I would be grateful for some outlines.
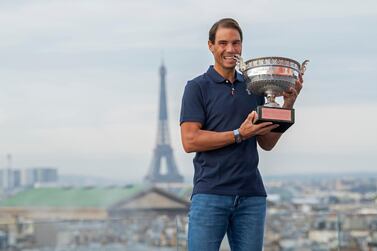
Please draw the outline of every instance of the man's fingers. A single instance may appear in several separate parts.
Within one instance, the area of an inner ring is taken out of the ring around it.
[[[303,86],[302,81],[301,83],[298,79],[295,83],[295,89],[297,90],[301,90]]]
[[[291,91],[292,95],[293,95],[297,96],[299,91],[300,90],[294,89],[296,88],[291,88]]]
[[[265,122],[261,123],[254,125],[256,128],[256,130],[259,130],[268,126],[273,125],[273,123],[271,122]]]
[[[299,76],[299,80],[302,84],[304,82],[303,79],[303,77],[304,73],[300,73]]]
[[[255,114],[253,120],[253,124],[258,118],[258,114],[254,111]]]
[[[298,96],[298,90],[295,90],[297,89],[291,87],[289,90],[290,91],[284,92],[283,91],[283,96],[286,97],[294,96]]]
[[[250,113],[249,114],[247,118],[247,120],[251,123],[253,123],[255,119],[256,115],[256,112],[254,111]]]
[[[303,85],[303,81],[304,83],[302,75],[300,73],[299,78],[299,79],[295,81],[295,89],[299,91],[298,92],[302,89]]]
[[[274,129],[280,126],[277,124],[273,124],[262,128],[255,133],[258,135],[262,135],[266,134],[270,132]]]

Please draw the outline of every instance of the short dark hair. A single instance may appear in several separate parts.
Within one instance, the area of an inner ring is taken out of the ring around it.
[[[213,25],[209,31],[209,41],[212,41],[210,42],[215,43],[216,33],[219,27],[224,28],[231,28],[235,29],[239,32],[241,40],[242,43],[243,37],[242,31],[237,21],[231,18],[224,18],[222,19],[221,19],[215,23]]]

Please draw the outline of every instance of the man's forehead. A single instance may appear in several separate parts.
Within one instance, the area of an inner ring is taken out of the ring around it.
[[[226,40],[226,41],[230,40],[234,41],[235,40],[241,40],[240,34],[238,30],[234,28],[223,27],[219,27],[216,32],[215,40]]]

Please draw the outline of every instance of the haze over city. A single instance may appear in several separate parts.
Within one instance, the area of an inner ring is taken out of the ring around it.
[[[40,166],[56,166],[62,174],[89,175],[124,180],[141,180],[148,170],[156,138],[158,109],[159,67],[163,61],[167,69],[167,88],[171,141],[179,170],[186,177],[192,177],[192,154],[186,154],[181,147],[179,129],[179,113],[182,94],[187,81],[204,72],[213,61],[207,48],[208,30],[213,23],[223,17],[232,17],[238,20],[244,32],[243,55],[245,59],[263,56],[285,56],[301,61],[311,59],[305,76],[304,88],[296,104],[296,123],[286,134],[272,152],[261,152],[260,170],[265,175],[360,172],[375,172],[377,141],[376,125],[377,91],[374,69],[377,64],[377,33],[374,27],[377,23],[377,3],[373,1],[300,1],[296,0],[278,1],[187,1],[181,2],[161,1],[130,1],[102,0],[80,1],[24,1],[0,1],[0,71],[1,81],[0,102],[0,167],[6,166],[6,153],[12,153],[14,167]]]

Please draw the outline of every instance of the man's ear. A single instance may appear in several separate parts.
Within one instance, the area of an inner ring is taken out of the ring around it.
[[[214,47],[213,43],[209,40],[208,42],[208,46],[209,50],[213,53],[214,51],[213,47]]]

